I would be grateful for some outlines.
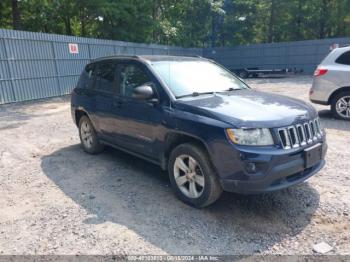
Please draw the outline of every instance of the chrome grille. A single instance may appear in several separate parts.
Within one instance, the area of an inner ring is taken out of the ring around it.
[[[278,129],[278,134],[282,147],[285,149],[295,148],[316,142],[318,140],[322,137],[322,132],[318,117],[316,119],[303,123]]]

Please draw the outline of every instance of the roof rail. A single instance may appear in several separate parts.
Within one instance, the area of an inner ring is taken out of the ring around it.
[[[207,59],[199,55],[181,55],[180,56],[188,57],[192,57],[204,59]]]
[[[117,54],[113,55],[110,55],[94,58],[90,60],[95,61],[106,59],[111,58],[111,59],[117,57],[122,57],[135,58],[139,58],[137,59],[141,58],[140,56],[136,55],[129,55],[125,54],[127,55],[121,54]]]

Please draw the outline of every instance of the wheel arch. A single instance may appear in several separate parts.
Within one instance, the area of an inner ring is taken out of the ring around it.
[[[171,153],[173,149],[182,144],[189,143],[193,143],[203,148],[210,158],[211,158],[207,144],[200,138],[195,136],[183,133],[176,132],[172,132],[168,134],[167,133],[165,140],[165,144],[162,163],[161,164],[162,170],[166,170],[168,166],[168,161]]]
[[[74,113],[75,118],[75,122],[76,126],[79,126],[79,122],[81,118],[81,117],[85,115],[86,116],[91,120],[88,114],[85,110],[81,108],[77,108]]]
[[[346,87],[342,87],[334,91],[330,96],[327,103],[328,103],[329,106],[332,102],[332,101],[337,94],[347,91],[350,92],[350,86],[344,86]]]

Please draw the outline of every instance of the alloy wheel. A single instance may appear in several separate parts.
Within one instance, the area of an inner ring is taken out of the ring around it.
[[[184,154],[177,157],[174,163],[174,176],[176,184],[181,191],[184,195],[190,198],[199,198],[202,194],[204,190],[205,182],[204,176],[201,168],[198,162],[192,157]]]
[[[87,148],[91,148],[93,144],[93,131],[91,125],[86,121],[84,121],[81,126],[81,135],[82,141],[85,147]]]
[[[342,96],[336,103],[336,110],[339,115],[344,118],[350,118],[350,96]]]

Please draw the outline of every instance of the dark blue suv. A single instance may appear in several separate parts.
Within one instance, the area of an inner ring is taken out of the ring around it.
[[[282,189],[301,182],[318,172],[325,164],[324,158],[327,148],[324,131],[320,125],[317,113],[311,105],[296,99],[252,90],[240,79],[224,68],[212,61],[196,57],[158,56],[114,56],[95,60],[86,66],[71,97],[72,118],[78,127],[82,146],[86,152],[94,154],[102,151],[105,145],[112,146],[157,164],[163,169],[168,171],[172,186],[177,196],[186,203],[196,207],[206,206],[218,199],[223,190],[247,194],[252,194]]]

